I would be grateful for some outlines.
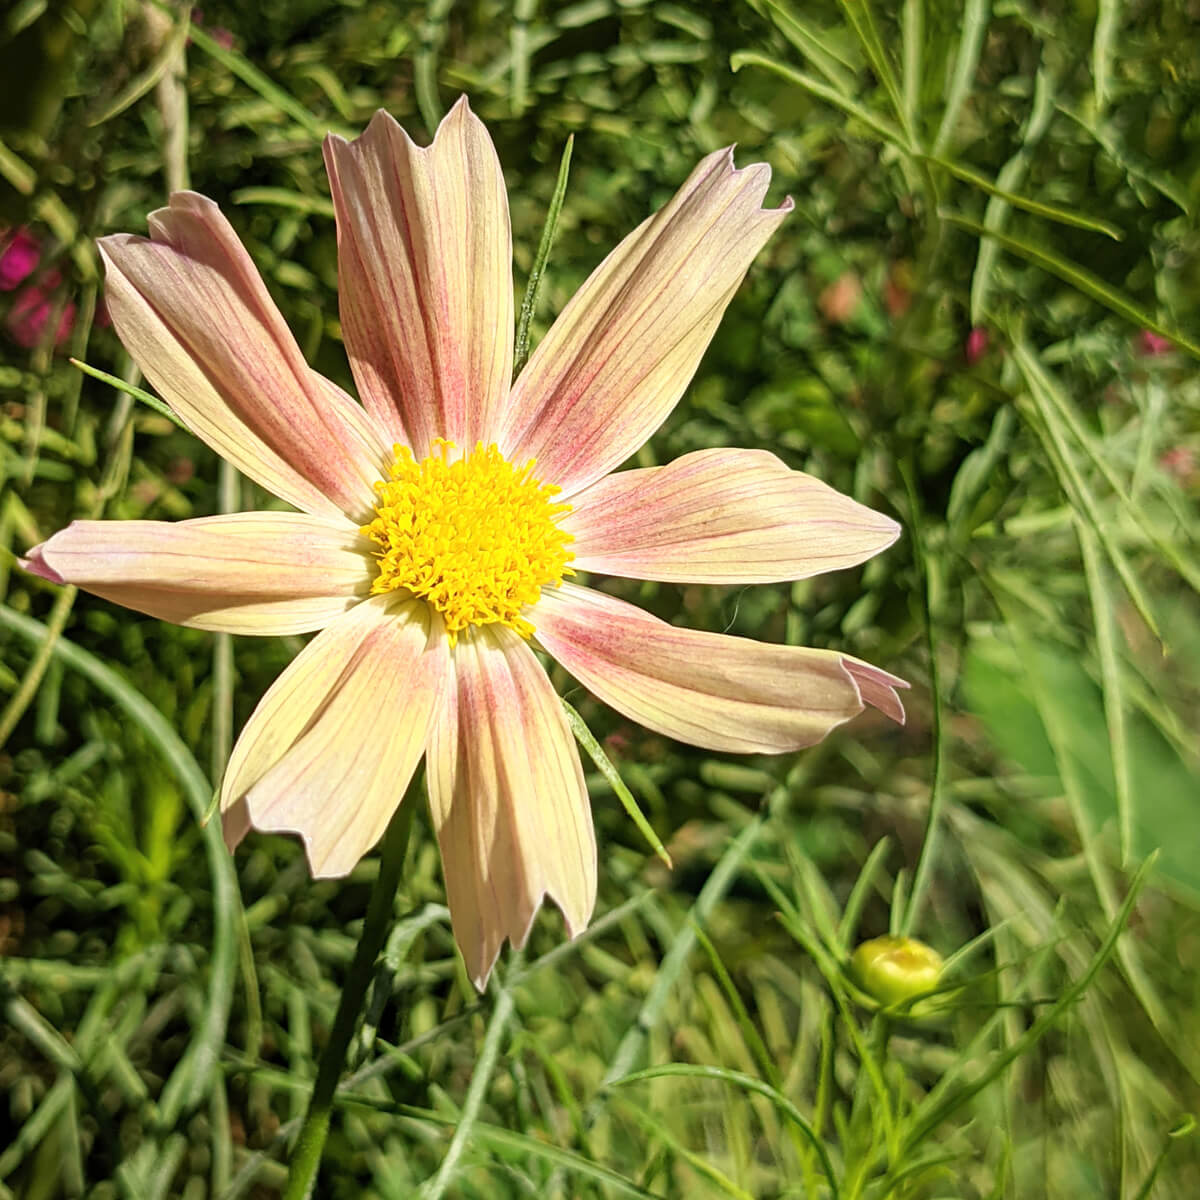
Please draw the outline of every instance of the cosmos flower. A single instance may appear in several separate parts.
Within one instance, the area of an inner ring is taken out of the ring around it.
[[[214,203],[186,191],[149,217],[150,239],[116,234],[101,241],[112,322],[141,369],[190,429],[240,470],[299,511],[248,512],[178,522],[76,522],[28,554],[27,569],[162,619],[207,630],[270,635],[320,631],[264,696],[234,746],[219,800],[231,848],[251,829],[299,833],[315,876],[344,876],[382,835],[423,755],[454,930],[472,979],[482,988],[505,938],[521,945],[544,896],[558,904],[572,937],[586,926],[594,906],[598,857],[581,763],[559,700],[535,651],[552,656],[603,702],[660,734],[724,752],[781,753],[810,745],[870,705],[901,721],[900,679],[847,655],[677,628],[582,582],[581,573],[684,583],[749,584],[793,580],[861,563],[896,539],[896,524],[761,450],[704,449],[660,467],[616,471],[676,405],[750,262],[793,206],[763,209],[769,167],[734,168],[730,149],[704,157],[673,199],[614,249],[564,309],[514,383],[511,230],[503,175],[490,138],[463,98],[423,150],[383,111],[353,143],[331,135],[324,145],[337,219],[342,331],[362,405],[308,367],[245,250]]]

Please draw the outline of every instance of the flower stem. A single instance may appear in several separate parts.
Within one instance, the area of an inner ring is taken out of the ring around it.
[[[341,996],[329,1039],[321,1055],[316,1080],[305,1117],[294,1147],[284,1200],[306,1200],[312,1194],[328,1133],[334,1096],[361,1011],[376,960],[382,948],[392,919],[395,897],[407,848],[412,819],[412,796],[416,789],[411,786],[389,825],[382,842],[379,872],[370,897],[363,928]]]

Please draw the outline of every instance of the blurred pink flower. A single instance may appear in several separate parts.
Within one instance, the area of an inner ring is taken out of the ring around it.
[[[964,345],[964,355],[967,365],[972,366],[979,362],[987,352],[990,340],[987,329],[981,326],[976,326],[970,330]]]
[[[112,323],[146,376],[199,438],[298,511],[244,512],[172,523],[77,521],[28,553],[25,569],[160,618],[201,629],[268,635],[319,632],[263,698],[236,742],[219,803],[231,848],[252,828],[301,834],[314,875],[345,876],[384,833],[422,756],[455,934],[473,981],[482,988],[505,938],[522,945],[545,897],[555,900],[573,936],[588,924],[596,898],[597,852],[582,763],[559,699],[534,649],[552,657],[604,703],[658,733],[721,752],[784,753],[811,745],[870,706],[902,722],[901,679],[847,654],[678,628],[610,594],[567,580],[576,570],[631,579],[724,585],[789,581],[860,564],[896,540],[897,524],[760,449],[706,448],[660,466],[617,471],[679,402],[747,268],[792,207],[763,208],[770,172],[763,163],[736,170],[730,148],[707,155],[664,208],[644,221],[599,265],[556,320],[514,382],[511,227],[504,178],[492,141],[463,98],[423,150],[383,111],[353,143],[331,135],[324,145],[337,221],[341,327],[362,405],[309,367],[233,229],[211,200],[183,191],[149,218],[150,238],[119,234],[101,240]]]
[[[1149,330],[1142,329],[1138,334],[1135,340],[1135,348],[1138,353],[1144,356],[1153,357],[1164,355],[1172,351],[1173,345],[1168,339]]]
[[[1175,446],[1162,453],[1158,461],[1161,469],[1181,484],[1188,485],[1197,477],[1197,456],[1189,446]]]
[[[60,303],[59,297],[54,294],[63,281],[58,270],[50,270],[36,283],[25,287],[16,297],[7,315],[6,324],[11,337],[26,350],[43,343],[47,327]],[[76,309],[74,302],[68,299],[62,307],[54,342],[57,349],[63,347],[69,338],[74,324]]]
[[[35,270],[40,260],[40,245],[36,238],[24,227],[0,234],[0,291],[12,291]]]

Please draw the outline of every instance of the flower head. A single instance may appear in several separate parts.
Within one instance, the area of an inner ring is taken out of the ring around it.
[[[675,628],[620,600],[571,580],[576,572],[725,585],[790,580],[860,563],[895,540],[897,525],[761,450],[702,450],[660,467],[614,472],[677,404],[748,265],[792,207],[762,208],[769,168],[735,169],[729,149],[705,157],[673,199],[628,236],[591,274],[513,382],[511,233],[503,178],[491,139],[462,99],[422,150],[382,111],[353,143],[331,135],[324,146],[337,218],[342,329],[361,404],[309,368],[234,232],[212,201],[185,191],[149,218],[150,238],[116,235],[102,240],[111,321],[145,374],[195,434],[298,512],[246,512],[179,522],[77,522],[28,553],[27,569],[164,619],[200,628],[258,635],[320,631],[261,700],[235,746],[220,792],[225,831],[231,848],[252,828],[299,833],[315,875],[345,875],[381,836],[423,754],[455,933],[474,982],[483,986],[505,937],[520,945],[544,896],[556,901],[573,936],[590,920],[596,889],[596,847],[581,765],[564,713],[534,648],[551,655],[603,701],[659,733],[709,748],[773,754],[808,746],[871,704],[900,721],[899,679],[847,655]]]

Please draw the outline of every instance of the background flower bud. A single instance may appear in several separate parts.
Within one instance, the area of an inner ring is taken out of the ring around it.
[[[852,955],[850,966],[852,976],[863,991],[886,1007],[897,1005],[937,988],[944,963],[940,954],[924,943],[912,938],[887,935],[860,944]]]

